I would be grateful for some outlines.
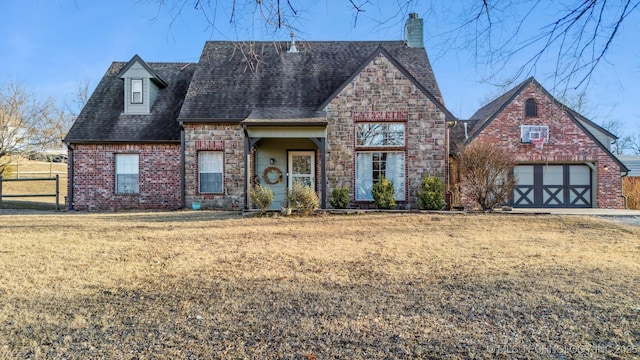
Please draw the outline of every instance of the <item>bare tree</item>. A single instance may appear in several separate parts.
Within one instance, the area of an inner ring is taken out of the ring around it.
[[[0,87],[0,174],[6,168],[11,156],[25,154],[31,151],[59,147],[61,140],[71,123],[71,117],[64,111],[56,107],[55,103],[52,98],[41,102],[33,95],[28,93],[19,85],[11,83]]]
[[[516,182],[513,172],[515,161],[514,155],[508,150],[491,143],[476,141],[464,147],[459,158],[460,172],[463,179],[461,185],[463,194],[469,199],[474,201],[484,210],[490,210],[500,205],[506,204],[511,199]]]
[[[618,140],[613,144],[611,151],[616,155],[631,154],[640,155],[640,128],[636,128],[635,130],[631,129],[619,120],[618,119],[614,119],[608,116],[600,125],[605,129],[613,134],[618,136]]]
[[[640,131],[636,131],[636,132],[625,136],[623,139],[624,145],[626,150],[632,154],[636,155],[640,155]]]
[[[300,18],[311,3],[305,0],[228,0],[224,1],[218,0],[143,0],[158,5],[158,13],[167,13],[171,18],[172,25],[185,10],[193,10],[201,13],[207,25],[214,28],[220,20],[234,24],[238,28],[253,28],[252,24],[245,23],[245,19],[252,21],[257,17],[262,23],[266,30],[276,31],[283,30],[287,32],[297,30],[301,22]],[[377,7],[378,0],[344,0],[345,7],[351,9],[354,14],[354,27],[357,23],[359,16],[372,7]],[[397,6],[405,12],[418,1],[412,0],[405,1],[395,0]],[[247,15],[258,15],[253,17]]]
[[[495,83],[497,74],[501,76],[500,85],[505,86],[521,78],[523,74],[532,74],[541,62],[555,61],[554,77],[558,86],[576,89],[587,84],[596,68],[601,64],[612,47],[619,46],[615,40],[633,15],[639,13],[640,0],[582,0],[571,2],[557,2],[506,0],[480,0],[464,2],[452,9],[451,2],[422,2],[418,0],[393,0],[394,11],[390,14],[379,15],[374,21],[381,25],[401,20],[409,12],[420,11],[447,18],[446,24],[454,24],[440,33],[441,41],[448,48],[457,46],[465,51],[471,48],[478,65],[483,64],[493,69],[487,80]],[[304,27],[304,14],[311,2],[299,0],[144,0],[158,5],[158,13],[168,13],[173,23],[186,9],[201,12],[206,24],[214,28],[219,20],[227,21],[240,27],[253,27],[258,20],[268,30],[290,32]],[[327,8],[340,6],[353,12],[354,27],[358,25],[359,16],[374,13],[388,0],[344,0],[339,4],[325,0]],[[504,79],[504,67],[515,62],[521,65],[518,72]],[[529,34],[523,29],[536,29]]]
[[[572,94],[565,93],[560,100],[565,106],[571,109],[588,118],[591,118],[591,108],[589,102],[588,96],[586,90],[583,89],[582,91],[575,93],[570,93]],[[610,131],[609,129],[606,130]]]
[[[73,118],[77,117],[82,109],[88,101],[90,96],[89,90],[90,82],[85,79],[77,82],[77,87],[76,91],[72,96],[71,103],[65,106],[69,115]]]
[[[628,149],[630,144],[631,136],[627,134],[625,134],[624,125],[620,120],[608,117],[600,124],[602,128],[619,137],[612,145],[611,151],[616,155],[624,154],[627,149]]]
[[[515,61],[521,65],[518,72],[513,75],[513,82],[525,74],[533,74],[540,63],[551,61],[555,63],[555,71],[552,76],[557,84],[567,89],[578,89],[587,85],[595,69],[601,64],[612,47],[617,45],[614,41],[622,29],[622,25],[630,21],[633,14],[638,14],[639,0],[580,0],[568,4],[560,2],[526,1],[484,0],[467,3],[465,22],[457,29],[464,43],[471,42],[476,50],[476,61],[494,67],[492,77],[501,72],[504,66]],[[528,35],[524,28],[539,29]]]

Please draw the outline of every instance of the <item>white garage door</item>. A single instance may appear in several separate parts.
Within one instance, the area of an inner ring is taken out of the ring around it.
[[[514,174],[518,180],[514,193],[513,202],[513,207],[558,207],[562,208],[575,207],[587,208],[592,207],[592,192],[591,169],[586,165],[565,164],[549,165],[519,165],[515,167]]]

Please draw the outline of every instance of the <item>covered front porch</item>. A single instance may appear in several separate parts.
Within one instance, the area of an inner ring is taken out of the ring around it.
[[[287,192],[297,180],[306,186],[310,186],[319,196],[321,208],[326,208],[327,199],[326,194],[326,130],[327,120],[323,117],[317,118],[292,120],[270,119],[248,119],[241,122],[245,136],[244,141],[244,154],[246,174],[245,179],[245,199],[244,208],[249,209],[248,189],[257,184],[270,187],[274,194],[274,201],[269,209],[275,210],[280,209],[285,203]]]

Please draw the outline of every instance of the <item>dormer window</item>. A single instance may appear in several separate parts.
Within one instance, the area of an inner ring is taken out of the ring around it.
[[[537,105],[535,100],[533,99],[529,99],[526,101],[525,108],[525,117],[537,117]]]
[[[123,79],[123,87],[122,91],[123,101],[123,114],[147,115],[151,113],[153,104],[163,89],[169,86],[156,72],[136,54],[122,69],[119,74],[120,78]]]
[[[143,80],[141,79],[131,79],[131,103],[134,104],[142,104],[143,102]]]

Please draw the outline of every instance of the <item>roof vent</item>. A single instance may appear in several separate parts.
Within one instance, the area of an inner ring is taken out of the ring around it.
[[[291,45],[289,51],[288,49],[288,53],[298,53],[298,51],[295,45],[295,35],[292,31],[290,34],[291,40]]]

